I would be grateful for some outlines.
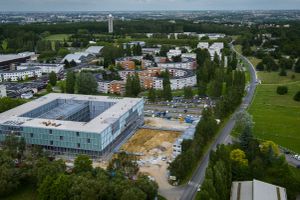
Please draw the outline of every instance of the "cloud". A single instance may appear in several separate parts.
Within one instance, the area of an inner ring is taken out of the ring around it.
[[[300,0],[225,0],[227,1],[221,0],[0,0],[0,10],[3,11],[73,11],[87,11],[89,10],[94,11],[117,10],[209,10],[220,10],[224,9],[228,10],[239,9],[291,9],[300,8]]]

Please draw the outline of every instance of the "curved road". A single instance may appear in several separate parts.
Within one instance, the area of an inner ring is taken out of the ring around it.
[[[242,103],[235,111],[224,127],[221,131],[219,135],[211,146],[204,155],[203,158],[194,173],[191,179],[188,184],[184,186],[184,189],[180,198],[180,200],[191,200],[195,198],[197,191],[198,186],[201,185],[204,179],[205,175],[205,171],[208,165],[209,159],[209,155],[211,150],[215,150],[218,144],[221,144],[225,142],[229,136],[234,126],[235,122],[235,117],[236,113],[243,111],[248,108],[248,107],[252,100],[254,96],[255,91],[257,82],[258,82],[257,75],[254,67],[250,61],[245,57],[239,53],[235,50],[233,45],[231,43],[230,45],[231,49],[237,53],[238,57],[248,64],[250,73],[251,79],[249,86],[247,88],[247,95],[243,98]],[[182,188],[178,189],[182,190]]]

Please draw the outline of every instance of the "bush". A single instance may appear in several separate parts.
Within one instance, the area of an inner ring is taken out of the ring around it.
[[[293,99],[296,101],[300,101],[300,91],[298,91],[295,95]]]
[[[287,94],[288,90],[288,87],[286,86],[278,86],[277,89],[277,94],[282,95]]]

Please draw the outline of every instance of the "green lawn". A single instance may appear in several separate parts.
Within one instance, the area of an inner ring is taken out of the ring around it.
[[[289,76],[287,77],[280,77],[277,72],[260,72],[258,75],[264,84],[258,85],[255,96],[254,100],[249,110],[251,115],[252,113],[255,124],[254,130],[254,134],[259,138],[268,140],[272,140],[280,145],[300,153],[300,103],[293,100],[295,93],[300,90],[300,81],[295,81],[300,79],[300,74],[296,74],[296,78],[292,80]],[[289,91],[287,95],[278,95],[276,92],[277,85],[285,84],[286,82],[288,87]]]
[[[70,34],[53,34],[51,35],[47,37],[46,36],[46,40],[55,41],[63,41],[64,39],[67,40],[70,36]]]
[[[24,185],[24,187],[17,189],[14,193],[9,196],[3,199],[8,200],[33,200],[37,199],[37,194],[36,190],[33,185],[29,185],[31,184],[27,185]]]
[[[284,84],[293,83],[297,81],[300,81],[300,74],[292,71],[287,71],[287,76],[279,76],[278,73],[280,72],[273,72],[259,71],[261,72],[257,72],[258,76],[262,81],[263,84]],[[294,78],[291,77],[294,76]]]

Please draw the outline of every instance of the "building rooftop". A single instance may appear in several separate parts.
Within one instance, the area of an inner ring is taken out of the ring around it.
[[[29,57],[29,55],[14,54],[6,54],[4,55],[0,55],[0,62],[3,62],[13,60],[22,58]]]
[[[76,131],[95,133],[100,133],[104,130],[109,127],[117,120],[133,107],[144,100],[140,98],[121,98],[102,96],[79,95],[75,94],[70,94],[52,93],[32,101],[0,114],[0,124],[5,124],[10,123],[19,124],[25,127],[44,128],[51,129],[55,129],[78,132]],[[90,120],[86,122],[70,121],[65,120],[68,114],[78,108],[84,104],[84,102],[109,103],[112,105],[101,112]],[[59,106],[56,107],[49,112],[44,114],[37,117],[33,116],[32,112],[36,109],[40,108],[54,102],[55,101],[61,101],[76,102],[67,106],[66,107],[66,103],[63,107],[65,109],[58,109]],[[31,115],[33,117],[27,117]]]
[[[86,52],[94,54],[99,54],[100,52],[103,48],[103,46],[92,46],[88,47],[85,51]]]
[[[231,200],[283,200],[287,200],[286,192],[285,188],[257,180],[254,179],[253,181],[236,181],[232,183],[231,194]]]

